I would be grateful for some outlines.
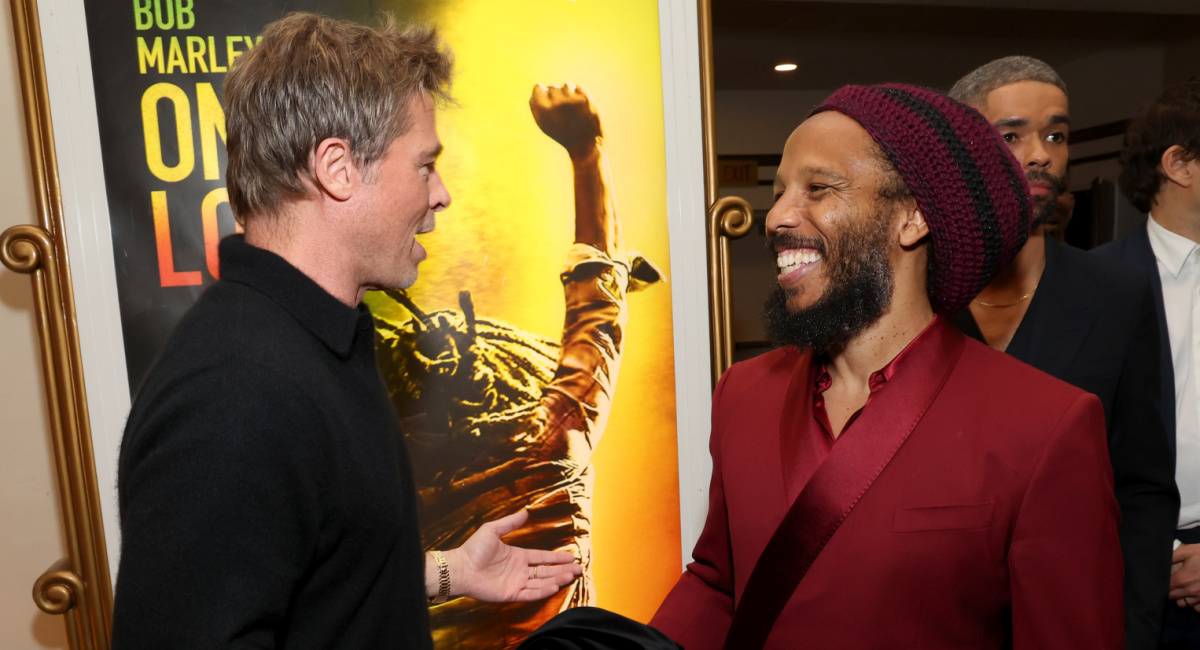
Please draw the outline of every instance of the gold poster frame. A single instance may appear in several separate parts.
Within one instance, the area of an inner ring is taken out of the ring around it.
[[[705,198],[710,330],[712,381],[714,386],[726,370],[733,364],[732,297],[729,241],[745,236],[753,227],[753,209],[745,199],[737,196],[719,197],[718,154],[716,136],[715,85],[711,0],[699,0],[698,8],[701,67],[701,84]]]
[[[45,613],[63,615],[71,649],[105,650],[109,647],[112,604],[112,590],[87,405],[57,163],[38,11],[36,0],[10,0],[38,221],[38,225],[14,225],[0,234],[0,260],[12,271],[31,275],[43,373],[67,554],[44,572],[33,585],[33,600]]]
[[[33,585],[33,601],[46,613],[63,615],[71,650],[109,650],[111,636],[112,584],[101,508],[73,290],[37,0],[10,0],[37,213],[37,224],[17,225],[0,233],[0,259],[8,269],[31,276],[44,382],[67,555],[45,570]],[[714,383],[732,362],[729,240],[744,236],[752,226],[753,210],[741,197],[718,198],[715,132],[711,0],[697,0],[701,89],[711,358]]]

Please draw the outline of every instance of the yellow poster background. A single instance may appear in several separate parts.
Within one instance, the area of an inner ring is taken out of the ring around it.
[[[429,252],[410,295],[424,311],[458,308],[458,291],[469,290],[478,314],[557,341],[563,326],[563,297],[559,273],[574,236],[572,168],[564,149],[537,129],[527,105],[533,85],[571,82],[585,86],[601,113],[621,223],[628,247],[645,255],[670,277],[661,73],[657,3],[646,0],[528,0],[517,3],[486,0],[410,4],[396,2],[396,12],[434,21],[456,58],[453,93],[458,104],[439,111],[439,132],[446,149],[437,163],[454,202],[439,217],[436,231],[419,239]],[[679,575],[681,567],[672,326],[669,286],[661,284],[628,297],[629,320],[620,375],[607,428],[592,458],[595,471],[592,534],[597,605],[646,622]],[[383,317],[408,318],[387,302],[368,299]]]

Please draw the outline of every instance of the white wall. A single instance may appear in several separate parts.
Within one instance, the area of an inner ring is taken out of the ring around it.
[[[67,648],[63,619],[40,612],[31,597],[33,583],[52,563],[65,555],[53,471],[53,451],[47,423],[30,278],[0,266],[0,523],[0,644],[7,650]],[[0,211],[0,231],[16,224],[36,222],[10,4],[5,1],[0,8],[0,152],[0,187],[5,208]]]

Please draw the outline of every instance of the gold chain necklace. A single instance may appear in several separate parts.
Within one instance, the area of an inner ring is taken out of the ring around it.
[[[1015,306],[1023,302],[1031,297],[1036,291],[1039,285],[1035,284],[1035,287],[1015,301],[1011,303],[1003,304],[997,304],[985,302],[974,298],[972,301],[985,307],[1002,308]]]

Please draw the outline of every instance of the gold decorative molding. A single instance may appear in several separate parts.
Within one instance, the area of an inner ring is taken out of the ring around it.
[[[31,275],[49,417],[68,555],[42,574],[34,586],[34,602],[46,612],[65,615],[71,649],[108,650],[110,643],[112,592],[103,527],[74,304],[39,19],[36,0],[11,0],[12,14],[39,225],[17,225],[0,234],[0,260],[13,271]]]
[[[76,608],[76,604],[82,600],[85,590],[82,578],[67,568],[69,562],[67,558],[63,558],[50,567],[35,583],[33,590],[33,598],[38,607],[50,614],[65,615],[69,643],[71,648],[88,647],[82,643],[80,631],[82,627],[81,609]]]
[[[705,188],[707,211],[707,234],[711,360],[714,385],[733,362],[732,319],[732,307],[730,287],[729,240],[739,238],[749,232],[753,223],[753,210],[745,199],[734,196],[718,199],[718,164],[716,142],[714,74],[711,0],[699,0],[698,8],[701,73],[701,87]]]
[[[708,225],[709,290],[711,310],[710,323],[714,384],[733,362],[732,312],[729,241],[746,235],[753,225],[753,209],[744,198],[733,196],[719,198],[709,209],[707,217]]]
[[[64,557],[50,567],[35,583],[33,591],[33,598],[39,608],[48,613],[59,615],[64,614],[73,609],[78,601],[82,599],[84,591],[83,581],[78,575],[66,568],[68,561]]]

